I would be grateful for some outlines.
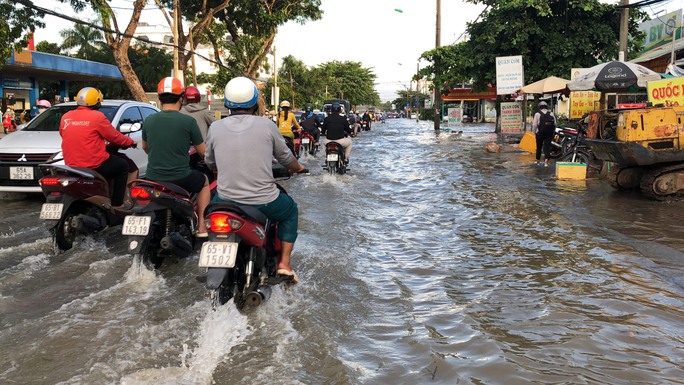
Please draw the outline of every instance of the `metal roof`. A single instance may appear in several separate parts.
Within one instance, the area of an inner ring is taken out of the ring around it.
[[[123,80],[122,75],[117,66],[58,55],[34,51],[24,50],[19,53],[15,51],[8,61],[0,70],[0,74],[5,77],[34,77],[43,80],[91,81],[98,80]]]

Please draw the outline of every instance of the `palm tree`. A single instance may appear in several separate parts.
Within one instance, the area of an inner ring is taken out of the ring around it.
[[[84,25],[76,24],[73,29],[65,29],[60,31],[60,36],[64,39],[62,45],[61,44],[62,49],[67,50],[74,48],[78,48],[76,55],[76,57],[88,60],[88,59],[92,57],[94,52],[100,49],[104,43],[102,40],[102,33],[97,29]]]

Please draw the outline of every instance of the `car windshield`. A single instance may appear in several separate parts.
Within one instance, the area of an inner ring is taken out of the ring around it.
[[[77,105],[66,105],[64,106],[55,106],[48,109],[43,112],[26,125],[23,131],[58,131],[61,119],[66,112],[76,109]],[[107,118],[111,122],[120,106],[101,106],[99,109]]]

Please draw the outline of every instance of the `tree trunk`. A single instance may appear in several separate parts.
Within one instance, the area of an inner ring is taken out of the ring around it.
[[[138,101],[149,103],[149,100],[141,84],[137,75],[133,69],[127,54],[127,47],[120,46],[113,50],[113,56],[122,75],[124,80],[135,100]]]

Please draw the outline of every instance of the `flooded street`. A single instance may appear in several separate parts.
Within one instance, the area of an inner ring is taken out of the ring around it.
[[[321,167],[321,158],[302,159],[313,172],[281,183],[300,205],[300,228],[292,263],[302,282],[290,289],[277,288],[269,301],[254,311],[242,315],[230,303],[213,313],[204,285],[198,282],[197,255],[154,273],[143,268],[128,254],[118,226],[95,238],[86,238],[66,253],[54,254],[51,236],[38,218],[42,196],[0,201],[0,384],[582,384],[683,384],[684,376],[684,204],[649,201],[636,192],[617,193],[604,181],[565,182],[554,179],[554,169],[531,165],[535,157],[507,145],[498,155],[484,152],[485,144],[496,140],[492,125],[465,125],[462,133],[434,133],[431,122],[398,119],[372,125],[374,129],[354,139],[349,175],[329,176]]]

